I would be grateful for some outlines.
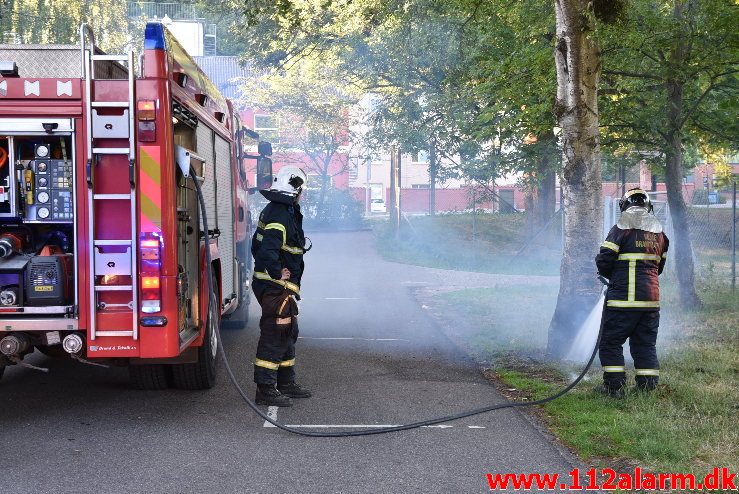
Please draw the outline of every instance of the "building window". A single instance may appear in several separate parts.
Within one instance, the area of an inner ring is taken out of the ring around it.
[[[276,116],[268,115],[254,115],[254,129],[260,136],[261,140],[269,141],[275,144],[280,143],[279,134],[279,121]]]
[[[428,152],[422,150],[412,155],[412,163],[415,164],[421,164],[425,165],[429,163],[429,159]]]

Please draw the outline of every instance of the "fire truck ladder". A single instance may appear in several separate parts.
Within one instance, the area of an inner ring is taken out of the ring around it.
[[[96,48],[93,34],[89,26],[83,25],[80,29],[83,71],[85,81],[87,163],[88,203],[88,222],[90,289],[90,304],[89,339],[94,340],[98,337],[122,337],[138,339],[138,318],[136,241],[137,233],[136,216],[135,175],[134,90],[135,77],[134,56],[132,50],[126,55],[106,55]],[[112,200],[122,202],[127,201],[130,208],[131,225],[130,238],[114,239],[99,239],[95,237],[99,220],[96,216],[96,205]],[[118,193],[94,193],[94,181],[98,162],[102,155],[124,155],[128,157],[129,177],[129,189]],[[107,62],[115,65],[115,69],[122,71],[125,63],[127,69],[128,101],[97,101],[94,92],[95,62]],[[131,328],[126,330],[103,327],[99,329],[98,315],[101,310],[115,308],[131,311]],[[100,292],[130,292],[130,302],[115,304],[100,302],[98,296]],[[107,276],[129,276],[132,283],[125,285],[115,285],[99,283]],[[98,108],[117,108],[123,110],[123,116],[114,117],[98,115]],[[106,142],[118,141],[128,138],[128,148],[104,146]],[[117,247],[127,252],[121,253],[103,253],[104,247]],[[123,119],[128,121],[121,126]]]

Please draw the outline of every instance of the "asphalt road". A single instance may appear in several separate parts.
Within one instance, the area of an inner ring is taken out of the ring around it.
[[[1,493],[183,493],[188,492],[305,493],[489,492],[484,474],[498,472],[569,472],[573,460],[518,411],[506,410],[449,423],[452,427],[422,429],[370,437],[323,439],[294,436],[268,426],[243,405],[222,371],[217,387],[207,392],[144,392],[128,389],[126,370],[97,368],[33,355],[31,361],[51,367],[49,375],[17,367],[9,368],[0,384],[0,487]],[[472,361],[448,340],[412,295],[411,287],[426,284],[487,285],[501,280],[492,276],[420,268],[381,261],[374,250],[368,233],[312,234],[315,248],[307,255],[297,361],[299,381],[313,390],[314,398],[297,401],[292,409],[279,409],[277,417],[282,423],[305,426],[398,424],[448,414],[502,400]],[[247,329],[223,333],[227,353],[244,386],[252,393],[252,361],[256,344],[259,309],[255,303]]]

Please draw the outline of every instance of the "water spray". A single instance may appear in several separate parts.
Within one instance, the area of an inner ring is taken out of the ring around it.
[[[331,432],[315,432],[305,431],[283,425],[279,423],[262,411],[248,396],[239,383],[231,367],[227,356],[223,347],[222,338],[217,337],[217,347],[227,373],[232,384],[245,403],[260,417],[277,428],[293,434],[311,437],[346,437],[374,435],[407,430],[443,423],[506,408],[515,408],[541,405],[559,398],[574,388],[584,377],[590,368],[598,351],[603,326],[602,317],[599,334],[589,360],[578,376],[568,385],[556,393],[538,400],[527,402],[506,402],[474,409],[451,415],[433,418],[403,425],[381,428],[349,431]],[[208,286],[208,306],[210,312],[214,310],[212,295],[214,291],[210,249],[206,244],[205,255],[208,272],[207,280]],[[201,188],[193,167],[190,171],[198,197],[202,218],[204,231],[208,231],[207,213]],[[601,281],[605,284],[608,283],[601,277]],[[206,235],[206,242],[210,241]]]
[[[580,327],[567,355],[565,360],[576,362],[583,362],[588,358],[590,349],[597,336],[602,319],[605,302],[605,291],[599,297],[597,302]],[[601,277],[601,281],[607,286],[607,281]]]

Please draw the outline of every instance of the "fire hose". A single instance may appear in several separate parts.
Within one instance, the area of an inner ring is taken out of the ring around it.
[[[408,430],[447,422],[502,409],[525,407],[546,404],[564,395],[574,388],[586,375],[593,362],[598,350],[603,328],[603,317],[601,317],[601,323],[596,343],[588,362],[577,377],[573,381],[556,393],[538,400],[523,402],[508,402],[491,405],[462,412],[456,414],[433,418],[403,425],[379,428],[349,431],[329,432],[316,432],[304,431],[280,424],[265,413],[250,399],[239,383],[231,367],[220,337],[220,327],[217,342],[218,350],[229,378],[234,387],[245,403],[259,416],[267,422],[284,431],[302,436],[315,437],[345,437],[373,435]],[[208,272],[208,299],[209,317],[213,317],[213,311],[219,310],[212,296],[214,292],[210,247],[206,244],[205,255]],[[190,171],[197,193],[201,211],[204,231],[208,232],[207,213],[201,187],[193,168]],[[206,236],[206,242],[211,241]],[[605,280],[600,279],[605,285]]]

